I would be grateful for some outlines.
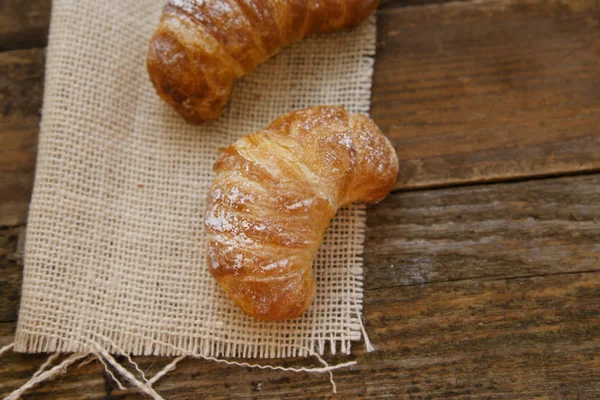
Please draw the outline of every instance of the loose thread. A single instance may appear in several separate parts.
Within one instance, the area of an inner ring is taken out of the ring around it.
[[[47,359],[38,370],[39,371],[36,371],[32,377],[33,378],[37,377],[38,376],[43,372],[44,372],[47,367],[53,363],[55,359],[57,359],[60,355],[60,353],[55,353],[50,356]]]
[[[169,343],[157,341],[158,344],[174,348],[184,354],[175,359],[148,381],[145,375],[127,353],[109,339],[100,335],[104,339],[112,344],[113,348],[120,354],[124,355],[141,375],[144,382],[138,379],[115,359],[95,341],[88,341],[87,344],[80,342],[82,345],[96,347],[96,352],[80,353],[75,353],[48,371],[43,371],[59,357],[61,353],[53,353],[34,374],[31,379],[3,400],[16,400],[27,390],[38,384],[65,372],[68,366],[86,358],[79,366],[80,367],[90,362],[94,359],[98,359],[103,365],[105,370],[117,384],[120,390],[126,390],[125,386],[119,381],[108,366],[108,362],[117,372],[141,391],[156,400],[164,400],[162,396],[153,389],[152,385],[176,367],[177,363],[188,356],[224,364],[267,370],[276,370],[294,372],[321,373],[327,372],[329,375],[333,393],[337,393],[337,388],[333,377],[332,370],[349,367],[357,364],[356,360],[331,366],[315,351],[304,348],[309,354],[316,357],[323,366],[322,368],[299,368],[268,365],[252,364],[245,362],[232,361],[183,350]],[[12,343],[0,349],[0,356],[14,347]]]
[[[298,372],[328,372],[329,374],[333,393],[337,393],[337,388],[333,377],[332,370],[352,365],[356,365],[356,361],[352,361],[334,366],[331,366],[317,353],[308,349],[304,348],[311,355],[315,356],[321,363],[325,367],[321,368],[289,368],[277,366],[252,364],[241,362],[232,361],[196,354],[189,352],[191,356],[220,363],[231,365],[243,366],[253,368],[278,370]],[[157,398],[149,391],[154,391],[151,386],[166,374],[174,369],[177,363],[181,360],[186,357],[186,354],[181,355],[170,363],[146,383],[140,382],[119,364],[115,365],[110,359],[106,358],[111,356],[103,350],[97,343],[93,344],[100,350],[102,350],[104,358],[123,375],[129,379],[133,384],[145,393],[156,399],[163,399],[155,391]],[[108,341],[115,350],[120,353],[124,353],[122,349],[113,342],[107,336],[102,339]]]
[[[148,381],[146,381],[148,389],[151,389],[152,385],[166,374],[175,369],[176,364],[188,355],[193,357],[230,365],[243,366],[253,368],[300,372],[328,372],[332,388],[332,393],[337,394],[337,387],[333,378],[333,370],[357,364],[356,360],[349,362],[331,366],[317,353],[313,350],[302,347],[303,350],[307,351],[309,355],[315,356],[323,366],[323,368],[294,368],[266,365],[252,364],[241,362],[231,361],[189,352],[180,356],[175,359]],[[125,354],[125,352],[109,338],[102,336],[102,339],[108,342],[119,353]],[[141,389],[141,386],[145,386],[144,383],[137,381],[133,383]],[[171,346],[176,349],[178,347],[165,343],[161,344]],[[94,344],[99,348],[99,344]]]
[[[95,360],[96,358],[97,360],[97,356],[93,354],[87,357],[89,358],[83,360],[77,367],[77,369],[81,368],[86,365]]]
[[[11,343],[5,346],[0,349],[0,356],[4,355],[4,353],[8,352],[10,350],[14,347],[14,343]]]
[[[311,350],[310,354],[316,357],[321,363],[323,365],[326,367],[329,367],[329,364],[317,353]],[[330,377],[330,381],[332,385],[332,390],[333,394],[337,394],[337,388],[334,380],[332,371],[328,371],[328,373]]]
[[[104,360],[100,354],[94,353],[95,356],[103,366],[105,370],[105,371],[112,379],[117,385],[120,390],[127,390],[124,386],[120,381],[113,373]]]
[[[275,366],[270,365],[250,364],[246,362],[242,362],[232,361],[204,355],[194,352],[184,350],[176,346],[166,342],[155,340],[155,343],[166,347],[170,347],[182,353],[183,356],[188,356],[193,358],[197,358],[212,361],[229,365],[235,365],[243,367],[296,372],[307,372],[322,373],[358,364],[356,361],[352,361],[322,368],[299,368]],[[97,335],[111,344],[119,354],[126,354],[123,350],[108,338],[102,335]],[[93,343],[99,347],[97,343]]]
[[[49,370],[38,374],[39,370],[34,375],[31,379],[4,399],[5,400],[16,400],[27,390],[42,382],[52,378],[65,372],[67,367],[81,359],[87,357],[89,353],[75,353]],[[45,367],[46,363],[42,366]]]
[[[147,382],[151,385],[155,383],[165,375],[170,372],[174,370],[175,370],[176,366],[177,363],[185,358],[183,355],[176,358],[153,377]]]
[[[125,353],[122,354],[126,357],[126,358],[133,366],[136,371],[140,374],[142,378],[145,383],[149,383],[148,379],[146,377],[144,372],[139,368],[138,364],[133,361],[129,354]]]
[[[153,398],[155,400],[164,400],[162,396],[155,391],[148,383],[141,382],[132,374],[113,358],[107,351],[102,348],[96,343],[94,343],[97,351],[102,357],[107,362],[113,367],[125,378],[136,387],[146,394]]]
[[[352,361],[331,366],[320,368],[300,368],[286,367],[267,365],[254,364],[250,364],[245,362],[239,362],[226,360],[208,356],[198,355],[200,354],[189,353],[189,355],[195,358],[199,358],[229,365],[234,365],[244,367],[263,369],[298,372],[321,373],[343,368],[358,364],[356,361]]]
[[[361,312],[360,312],[356,299],[353,299],[354,305],[355,305],[358,319],[361,329],[364,340],[365,346],[367,352],[371,352],[375,351],[375,348],[371,342],[369,338],[362,320]]]

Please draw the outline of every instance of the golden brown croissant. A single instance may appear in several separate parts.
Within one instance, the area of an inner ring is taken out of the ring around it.
[[[157,93],[183,116],[187,122],[196,123],[218,118],[229,99],[234,80],[252,71],[256,66],[275,54],[283,46],[299,40],[312,33],[326,32],[357,25],[366,19],[377,7],[378,0],[170,0],[165,7],[159,24],[150,42],[147,63],[148,71]]]
[[[259,319],[278,320],[298,317],[307,309],[315,295],[315,280],[312,269],[312,264],[328,225],[338,208],[356,202],[374,203],[384,198],[392,188],[398,175],[398,160],[394,149],[372,120],[363,115],[347,113],[342,107],[320,106],[293,112],[280,117],[263,129],[246,135],[223,151],[215,165],[216,176],[209,192],[204,224],[208,237],[208,262],[210,272],[243,311]]]

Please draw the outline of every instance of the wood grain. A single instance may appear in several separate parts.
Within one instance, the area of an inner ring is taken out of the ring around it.
[[[496,396],[511,399],[535,398],[594,399],[600,396],[600,246],[600,174],[521,182],[396,193],[369,209],[365,251],[365,314],[367,330],[380,351],[365,354],[357,343],[350,359],[358,359],[358,366],[334,373],[341,398],[492,398]],[[330,386],[325,376],[248,370],[195,360],[186,360],[172,373],[157,384],[157,389],[168,399],[227,398],[233,395],[250,398],[330,398]],[[61,398],[74,398],[83,393],[98,399],[100,366],[67,373],[60,385],[49,383],[31,391],[27,399],[42,399],[51,391]],[[5,392],[15,388],[43,359],[10,355],[9,373],[10,378],[0,389]],[[141,357],[135,359],[151,376],[169,361],[163,358]],[[134,391],[119,392],[107,379],[110,395],[117,399],[139,398]],[[287,365],[316,365],[314,360],[266,360]],[[333,363],[347,360],[339,357],[327,357]]]
[[[600,21],[600,3],[594,0],[571,1],[495,1],[471,3],[447,3],[442,5],[385,10],[378,15],[378,42],[372,100],[372,116],[385,133],[391,138],[399,155],[401,168],[397,188],[407,189],[550,175],[600,169]]]
[[[431,282],[479,279],[512,278],[600,270],[600,175],[574,177],[424,191],[394,193],[376,206],[369,208],[367,214],[367,232],[364,257],[366,287],[370,289],[401,285],[418,285]]]
[[[600,7],[596,1],[579,0],[565,3],[533,1],[519,6],[512,2],[454,3],[432,6],[385,9],[379,12],[379,41],[374,79],[372,116],[394,143],[399,155],[401,168],[397,189],[420,188],[592,171],[600,168],[600,77]],[[0,226],[24,223],[32,183],[37,129],[43,82],[43,53],[41,49],[0,53],[0,93],[2,100],[0,151],[10,155],[1,157],[0,206]]]
[[[16,322],[19,303],[21,288],[23,265],[23,250],[25,229],[22,227],[0,228],[0,322]]]
[[[593,400],[600,396],[600,300],[598,295],[600,278],[598,272],[480,282],[464,281],[381,289],[367,292],[366,312],[368,329],[379,350],[368,354],[356,349],[357,366],[334,373],[340,398],[495,398],[518,399],[545,398]],[[156,388],[167,399],[228,398],[331,398],[327,376],[254,370],[219,365],[204,361],[183,360],[176,370],[157,383]],[[118,391],[108,384],[107,393],[101,389],[101,366],[93,364],[81,369],[72,369],[58,382],[49,382],[29,392],[25,399],[67,398],[101,398],[101,393],[110,395],[115,399],[136,399],[142,397],[133,391]],[[11,377],[0,385],[0,391],[7,393],[20,385],[45,359],[39,356],[11,354],[0,367],[0,375]],[[153,357],[134,358],[150,376],[167,363],[165,359]],[[287,365],[304,361],[286,360]],[[328,358],[332,363],[340,360]]]
[[[0,51],[38,47],[43,47],[46,45],[50,18],[51,0],[2,0],[0,3]]]
[[[0,226],[12,226],[21,224],[25,222],[33,184],[37,144],[38,129],[42,102],[44,66],[44,51],[40,49],[31,49],[5,52],[0,53]]]
[[[96,361],[80,368],[70,368],[65,376],[48,382],[30,391],[26,392],[22,399],[65,399],[69,398],[76,399],[106,399],[106,386],[110,387],[104,375],[102,366]],[[46,360],[48,355],[41,354],[22,354],[9,352],[4,355],[0,361],[0,395],[6,396],[29,380],[38,369]],[[16,327],[16,323],[0,323],[0,346],[10,343]]]
[[[378,18],[378,48],[375,67],[372,115],[397,148],[402,167],[397,193],[369,209],[365,253],[365,323],[378,352],[366,354],[357,343],[351,357],[327,357],[330,363],[356,359],[358,366],[334,373],[341,398],[456,399],[600,399],[600,174],[430,190],[408,190],[596,171],[600,169],[600,2],[592,0],[442,2],[437,0],[382,0]],[[51,0],[0,1],[0,346],[12,341],[20,291],[25,223],[33,179],[43,83],[44,49],[46,38]],[[328,376],[252,370],[196,360],[185,360],[155,387],[168,399],[227,398],[332,398]],[[24,399],[142,399],[135,391],[119,391],[98,362],[93,362],[27,392]],[[7,394],[30,378],[47,356],[9,353],[0,360],[0,394]],[[139,357],[135,359],[150,377],[170,361],[159,357]],[[319,365],[315,360],[263,360],[282,365]]]

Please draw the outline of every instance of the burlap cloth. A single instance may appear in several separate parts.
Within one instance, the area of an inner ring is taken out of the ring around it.
[[[307,354],[309,350],[350,353],[350,343],[361,339],[360,320],[362,297],[362,247],[365,215],[362,205],[341,210],[330,227],[314,266],[318,283],[316,299],[303,318],[269,324],[244,315],[216,284],[205,266],[205,236],[202,225],[202,213],[218,149],[291,110],[319,104],[339,104],[354,112],[368,112],[375,40],[374,18],[355,30],[317,36],[291,46],[236,84],[230,105],[221,120],[201,126],[189,126],[155,95],[144,66],[148,42],[164,3],[156,0],[138,1],[54,0],[46,67],[45,90],[35,185],[27,226],[24,279],[15,348],[19,352],[84,352],[97,345],[108,351],[120,350],[133,355],[177,355],[187,352],[220,357],[284,357]]]

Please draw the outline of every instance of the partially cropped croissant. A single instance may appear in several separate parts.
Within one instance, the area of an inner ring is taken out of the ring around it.
[[[384,198],[392,188],[398,175],[398,160],[393,147],[373,122],[366,116],[347,113],[342,107],[320,106],[289,113],[277,119],[263,129],[246,135],[223,151],[215,165],[216,176],[209,193],[204,223],[208,237],[208,262],[210,272],[241,309],[250,315],[263,320],[281,320],[300,316],[311,303],[315,295],[315,280],[312,269],[313,261],[330,221],[340,207],[356,202],[374,203]]]
[[[299,40],[312,33],[327,32],[357,25],[367,18],[377,7],[378,0],[170,0],[165,7],[159,24],[151,39],[147,59],[148,72],[158,94],[171,105],[191,124],[218,118],[229,99],[234,80],[252,71],[256,66],[275,54],[283,46]]]

